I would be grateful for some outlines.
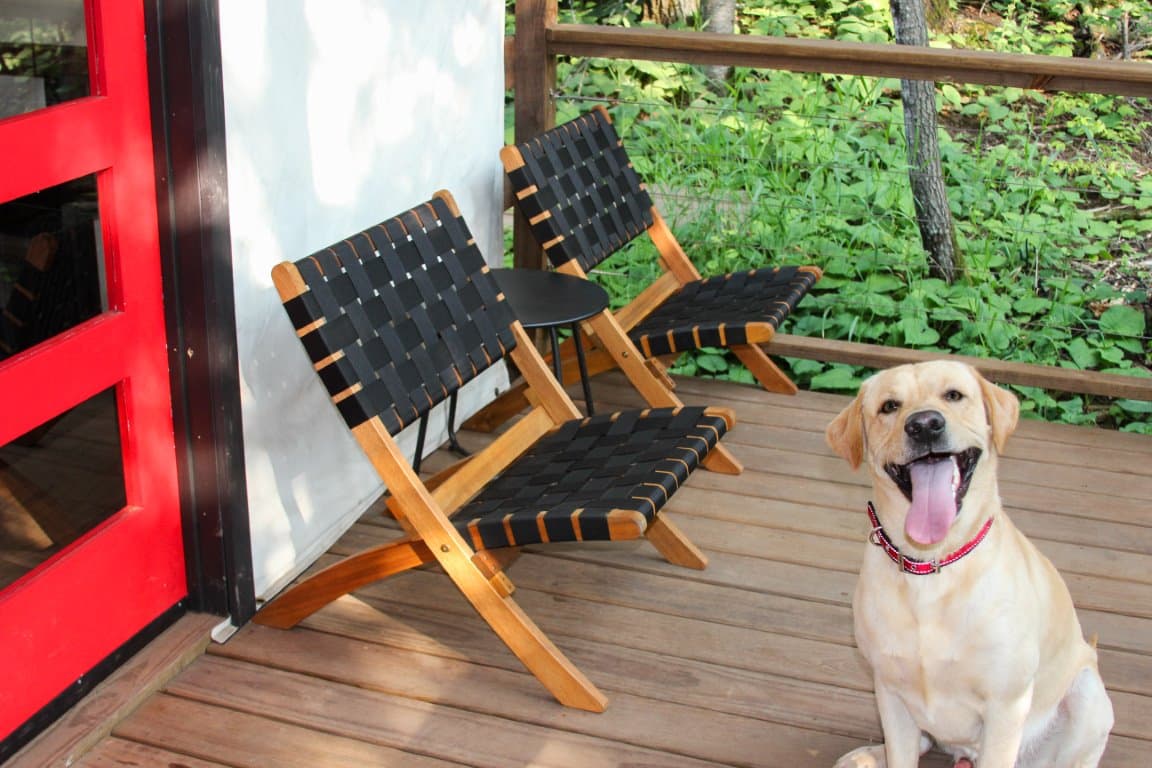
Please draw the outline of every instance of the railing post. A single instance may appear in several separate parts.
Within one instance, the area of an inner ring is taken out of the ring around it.
[[[557,0],[518,0],[515,11],[514,98],[514,121],[516,142],[539,134],[555,125],[555,105],[551,95],[556,82],[556,59],[548,52],[547,29],[557,22]],[[514,221],[514,266],[539,269],[544,266],[543,256],[520,212],[516,211]]]

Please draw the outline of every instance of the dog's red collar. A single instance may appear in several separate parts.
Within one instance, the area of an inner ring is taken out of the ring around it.
[[[868,538],[871,543],[881,547],[893,562],[900,566],[902,571],[914,575],[925,575],[935,573],[945,566],[949,565],[964,557],[979,545],[986,536],[992,526],[993,518],[987,520],[975,537],[959,548],[940,560],[925,561],[907,557],[895,546],[884,531],[880,523],[872,503],[868,501],[867,512],[872,528]]]

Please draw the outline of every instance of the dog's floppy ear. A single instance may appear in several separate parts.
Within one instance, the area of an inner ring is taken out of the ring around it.
[[[991,428],[993,441],[997,452],[1002,454],[1008,438],[1015,429],[1019,415],[1019,401],[1013,393],[989,381],[977,372],[977,377],[980,384],[988,421]]]
[[[864,446],[862,392],[830,422],[825,433],[826,440],[829,446],[855,469],[859,466],[863,458]]]

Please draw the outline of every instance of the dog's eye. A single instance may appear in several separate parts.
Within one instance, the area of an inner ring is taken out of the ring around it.
[[[890,414],[896,412],[900,407],[900,402],[894,399],[888,399],[881,405],[880,412],[883,414]]]
[[[964,394],[959,391],[954,389],[951,389],[944,393],[944,399],[949,402],[958,402],[964,399]]]

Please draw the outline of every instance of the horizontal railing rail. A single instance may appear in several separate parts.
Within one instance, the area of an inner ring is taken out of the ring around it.
[[[1003,86],[1056,91],[1081,91],[1134,96],[1152,96],[1152,66],[1142,62],[1063,57],[813,39],[727,34],[647,28],[630,28],[568,24],[558,24],[546,30],[547,49],[550,55],[656,60],[703,65],[725,65],[812,72]]]

